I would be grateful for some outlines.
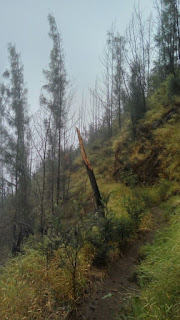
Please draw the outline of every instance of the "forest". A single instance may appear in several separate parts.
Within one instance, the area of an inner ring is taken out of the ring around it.
[[[105,47],[100,59],[102,71],[94,81],[94,87],[89,90],[90,102],[90,112],[83,103],[75,113],[73,108],[74,86],[67,72],[63,41],[59,28],[60,23],[52,13],[47,16],[51,46],[48,68],[42,70],[44,80],[39,96],[39,108],[33,115],[28,100],[28,90],[24,77],[24,66],[16,44],[8,43],[9,66],[2,74],[0,85],[0,319],[17,320],[61,320],[85,319],[93,320],[148,319],[167,320],[180,319],[180,116],[180,5],[178,0],[156,0],[154,14],[145,19],[139,6],[135,6],[133,14],[123,35],[119,33],[114,22],[107,31]]]

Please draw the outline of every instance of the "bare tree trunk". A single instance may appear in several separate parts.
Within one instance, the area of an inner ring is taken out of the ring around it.
[[[58,162],[57,177],[57,188],[56,201],[57,205],[59,204],[60,196],[60,174],[61,158],[61,129],[59,126],[58,131]]]
[[[52,145],[52,154],[51,169],[51,211],[53,216],[54,212],[54,177],[55,173],[54,166],[55,158],[54,153],[54,149]]]

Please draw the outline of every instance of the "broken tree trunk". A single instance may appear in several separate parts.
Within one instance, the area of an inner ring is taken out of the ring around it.
[[[87,157],[83,143],[83,141],[80,132],[78,128],[76,128],[76,129],[78,136],[80,147],[81,152],[82,156],[87,172],[91,185],[94,195],[96,204],[96,208],[103,217],[104,217],[105,213],[104,210],[104,206],[103,204],[101,195],[98,187],[94,173],[91,165]]]

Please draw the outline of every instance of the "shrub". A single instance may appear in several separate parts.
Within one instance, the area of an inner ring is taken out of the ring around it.
[[[109,253],[112,248],[112,244],[114,237],[114,222],[113,215],[109,213],[104,216],[106,217],[97,217],[91,234],[88,239],[90,243],[94,246],[95,250],[94,258],[92,263],[98,267],[106,266],[105,265],[107,264],[109,257]]]
[[[124,182],[125,184],[126,185],[131,187],[135,187],[136,186],[138,181],[137,176],[133,171],[132,168],[128,168],[128,169],[127,171],[127,167],[126,169],[120,171],[119,176],[120,181]]]
[[[165,179],[161,180],[161,181],[158,187],[158,193],[161,201],[167,200],[169,189],[170,191],[171,186],[171,182],[168,180]]]
[[[174,76],[173,74],[168,77],[168,96],[170,97],[176,94],[177,92],[177,95],[180,91],[180,71],[178,70],[177,69]]]
[[[140,194],[143,202],[144,202],[145,207],[149,208],[153,206],[151,205],[154,205],[155,199],[153,197],[151,190],[146,188],[144,188],[140,190]]]
[[[124,252],[127,241],[133,233],[133,224],[131,220],[129,218],[122,216],[115,221],[116,225],[115,232],[115,239],[118,245],[119,250]]]
[[[97,266],[97,267],[101,267],[106,265],[109,259],[110,252],[114,249],[118,247],[119,251],[124,251],[127,240],[129,239],[134,232],[138,221],[139,225],[140,218],[135,217],[135,211],[133,206],[132,208],[132,203],[136,200],[126,197],[126,200],[129,201],[127,208],[130,214],[129,217],[124,216],[116,217],[113,212],[108,210],[107,205],[109,200],[110,196],[109,194],[105,200],[104,198],[105,213],[104,217],[98,215],[95,217],[94,226],[91,233],[89,237],[89,241],[94,247],[94,253],[93,264]],[[137,207],[136,212],[137,214]]]
[[[124,199],[124,206],[126,210],[134,225],[134,229],[137,230],[141,221],[142,215],[145,210],[145,206],[146,207],[144,202],[142,199],[141,195],[134,192],[132,196],[126,196]]]

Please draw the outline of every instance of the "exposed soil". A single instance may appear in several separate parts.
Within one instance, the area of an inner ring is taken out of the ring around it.
[[[154,222],[154,226],[153,230],[140,233],[137,240],[129,242],[126,252],[123,257],[118,259],[111,268],[109,273],[104,280],[103,284],[95,286],[95,289],[88,301],[86,301],[83,306],[82,304],[79,308],[77,312],[77,317],[73,316],[73,319],[84,320],[115,320],[117,316],[119,320],[121,319],[119,312],[124,309],[125,302],[128,298],[128,294],[133,291],[138,289],[137,279],[135,271],[136,265],[140,262],[139,251],[140,248],[143,244],[152,242],[154,236],[155,230],[157,230],[164,224],[162,212],[159,208],[151,208],[152,215]]]

